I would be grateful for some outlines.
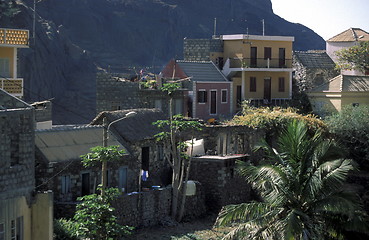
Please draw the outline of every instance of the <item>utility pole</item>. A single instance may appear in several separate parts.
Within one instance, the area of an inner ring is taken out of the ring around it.
[[[102,182],[101,196],[105,196],[105,192],[107,176],[107,171],[106,173],[107,167],[107,163],[106,159],[103,159],[102,162],[102,175],[101,184]],[[103,120],[103,147],[107,147],[108,143],[108,126],[106,117],[104,117]]]

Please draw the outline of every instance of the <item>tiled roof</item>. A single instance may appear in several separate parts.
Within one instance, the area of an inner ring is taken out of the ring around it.
[[[328,82],[324,84],[312,89],[310,92],[369,92],[369,76],[363,76],[343,75],[339,75]]]
[[[52,162],[60,162],[65,161],[76,160],[80,159],[80,155],[86,154],[90,152],[90,148],[97,146],[102,146],[103,132],[102,126],[93,126],[95,127],[85,126],[87,127],[69,128],[63,128],[39,130],[35,131],[35,143],[36,147],[43,155],[47,161]],[[125,149],[116,139],[113,135],[109,135],[108,145],[119,145],[121,149]]]
[[[294,54],[295,56],[304,67],[309,68],[320,68],[331,69],[335,68],[335,64],[325,51],[313,51],[309,50],[311,51],[295,51]]]
[[[346,42],[365,41],[369,41],[369,33],[359,28],[351,28],[347,30],[327,40],[327,42]]]
[[[180,67],[185,73],[188,77],[192,77],[191,79],[192,81],[221,82],[225,82],[229,81],[226,78],[219,70],[211,61],[183,61],[177,60],[177,63]]]
[[[132,142],[149,139],[153,139],[155,134],[159,133],[161,131],[156,127],[152,123],[158,120],[162,120],[166,118],[164,114],[161,110],[155,109],[132,109],[128,110],[106,111],[100,113],[90,124],[93,125],[102,125],[103,118],[106,117],[109,124],[114,121],[124,117],[128,112],[136,112],[136,115],[122,120],[115,123],[111,125],[110,130],[120,135],[125,141]]]

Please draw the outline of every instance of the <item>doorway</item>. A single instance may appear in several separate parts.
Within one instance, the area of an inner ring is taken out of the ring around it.
[[[271,99],[271,78],[269,77],[265,78],[264,79],[264,100],[268,100],[269,103]]]

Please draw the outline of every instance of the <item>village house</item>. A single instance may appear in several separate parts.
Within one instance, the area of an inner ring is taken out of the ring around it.
[[[186,116],[205,120],[214,119],[229,119],[232,115],[232,82],[225,77],[213,62],[209,61],[195,61],[171,60],[164,68],[159,76],[165,81],[168,80],[186,80],[181,83],[187,91],[185,93],[185,98],[187,112]]]
[[[0,239],[17,239],[21,240],[42,239],[53,239],[53,196],[51,192],[38,192],[35,188],[35,147],[34,128],[35,124],[34,119],[34,108],[28,104],[8,93],[0,89]]]
[[[339,75],[328,82],[319,86],[314,88],[307,92],[310,101],[314,112],[321,116],[325,116],[329,114],[339,112],[346,105],[358,106],[361,105],[369,105],[369,76],[343,75]]]
[[[214,62],[226,77],[233,82],[232,97],[232,107],[233,113],[240,111],[242,101],[247,100],[254,106],[269,105],[282,105],[288,102],[292,97],[292,48],[294,37],[276,36],[265,36],[242,34],[236,35],[222,35],[217,38],[209,39],[184,39],[184,60],[193,60],[210,61]]]
[[[339,74],[335,64],[333,61],[324,50],[311,50],[307,51],[294,51],[293,56],[293,60],[294,78],[297,89],[300,92],[304,92],[320,85],[328,81]]]
[[[96,192],[98,186],[101,182],[101,164],[94,167],[85,168],[82,164],[80,156],[91,152],[90,148],[102,145],[103,135],[103,126],[64,126],[47,129],[36,130],[35,136],[36,156],[36,164],[35,169],[37,190],[52,190],[54,194],[55,218],[70,216],[74,213],[77,198],[86,195],[91,194]],[[130,156],[127,151],[127,156],[125,156],[119,161],[108,164],[107,174],[109,187],[119,187],[123,192],[136,190],[134,182],[130,181],[134,174],[130,162],[126,159]],[[120,151],[125,149],[116,139],[111,133],[108,139],[108,145],[112,145],[119,146]]]
[[[359,44],[360,42],[365,41],[369,41],[369,33],[359,28],[350,28],[341,33],[338,34],[331,38],[326,41],[326,49],[327,53],[332,59],[335,63],[337,62],[338,58],[337,54],[336,56],[336,51],[340,51],[339,50],[348,48]],[[365,73],[355,70],[342,70],[341,73],[343,75],[369,75],[369,73]]]
[[[17,53],[18,48],[29,48],[29,31],[22,29],[14,29],[0,28],[0,88],[6,91],[14,96],[21,98],[23,97],[23,79],[18,76],[18,72],[17,59],[18,61]]]
[[[161,82],[156,80],[132,81],[105,73],[98,73],[96,79],[97,83],[96,84],[97,93],[96,100],[96,112],[99,113],[105,111],[110,111],[143,108],[156,108],[162,110],[166,116],[169,116],[169,98],[167,94],[160,90]],[[174,104],[172,109],[174,114],[180,114],[187,115],[187,109],[185,109],[184,96],[184,89],[180,89],[172,95]],[[143,83],[152,83],[150,82],[156,83],[152,85]]]

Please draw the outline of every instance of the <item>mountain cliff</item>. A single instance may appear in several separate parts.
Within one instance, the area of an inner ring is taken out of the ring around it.
[[[185,0],[58,0],[41,0],[36,5],[36,38],[31,40],[31,47],[20,51],[21,72],[25,80],[25,97],[27,101],[36,101],[54,98],[54,123],[76,123],[87,122],[95,116],[95,72],[99,69],[109,69],[113,71],[126,72],[145,67],[151,67],[150,71],[157,72],[171,58],[176,57],[181,59],[183,50],[183,38],[210,38],[214,32],[214,17],[217,21],[216,34],[236,34],[241,33],[262,34],[262,24],[260,20],[265,19],[265,35],[295,36],[294,50],[324,49],[325,45],[324,40],[310,29],[298,24],[291,23],[274,14],[270,0]],[[18,1],[21,12],[9,21],[10,26],[29,29],[32,37],[33,0]]]

